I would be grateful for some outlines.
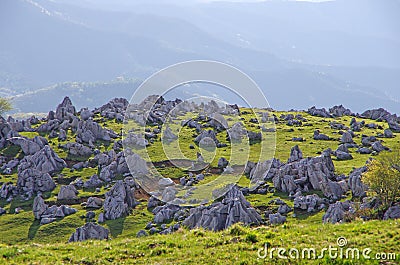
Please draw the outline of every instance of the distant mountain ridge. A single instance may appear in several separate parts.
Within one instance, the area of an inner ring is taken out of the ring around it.
[[[184,5],[168,1],[156,2],[159,8],[152,10],[149,2],[127,2],[122,10],[101,10],[106,1],[97,2],[91,1],[3,0],[0,12],[0,34],[6,41],[0,42],[0,86],[2,95],[14,96],[39,89],[42,96],[47,90],[40,89],[64,82],[105,83],[118,77],[143,79],[160,69],[178,62],[198,59],[215,60],[234,65],[255,79],[266,95],[272,107],[277,109],[304,108],[314,105],[326,107],[342,103],[358,112],[373,107],[384,107],[393,112],[400,112],[397,87],[400,70],[391,67],[387,72],[379,65],[366,68],[345,65],[333,66],[320,65],[311,59],[330,53],[323,52],[332,48],[334,44],[320,50],[306,49],[313,40],[318,41],[318,25],[314,26],[315,30],[309,29],[314,37],[292,50],[301,48],[308,53],[289,54],[286,48],[277,50],[278,45],[288,44],[301,37],[293,24],[283,20],[280,15],[287,15],[290,10],[305,10],[311,17],[319,13],[313,9],[327,12],[325,6],[308,3],[281,3],[276,1],[256,4],[232,3],[219,3],[199,4],[194,2]],[[367,40],[380,40],[392,35],[396,28],[392,26],[378,36],[378,25],[370,31],[376,35]],[[331,3],[333,12],[328,18],[342,10],[343,2],[339,0],[338,4]],[[378,43],[378,48],[390,42],[396,47],[399,38]],[[397,53],[391,53],[391,47],[387,52],[391,60],[397,61]],[[312,62],[302,62],[294,60],[301,54]],[[333,35],[328,39],[347,40],[340,37],[347,32]],[[38,111],[39,104],[32,103],[30,112]],[[397,2],[390,1],[393,11],[398,9]],[[361,55],[372,49],[368,44],[364,50],[360,50]],[[300,21],[301,14],[295,14],[294,21]],[[235,30],[249,34],[234,35]],[[366,59],[375,60],[372,52]],[[333,54],[333,58],[347,58],[343,56]],[[330,29],[341,28],[342,22]],[[352,6],[357,4],[357,0],[350,0]],[[302,24],[307,27],[311,25],[309,21]],[[126,97],[125,91],[120,91],[122,96]],[[393,19],[389,13],[387,19]],[[281,25],[275,22],[282,20]],[[349,47],[354,51],[354,45]],[[88,93],[89,98],[94,94]]]

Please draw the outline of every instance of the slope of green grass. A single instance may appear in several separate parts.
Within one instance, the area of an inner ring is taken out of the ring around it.
[[[287,223],[281,226],[252,228],[236,226],[228,230],[216,233],[200,230],[188,231],[183,229],[171,235],[157,235],[136,239],[136,233],[145,227],[146,223],[153,219],[153,214],[146,209],[146,200],[137,206],[128,217],[107,221],[103,225],[109,229],[112,237],[111,241],[90,241],[81,243],[65,244],[74,230],[85,223],[86,210],[80,204],[70,205],[80,211],[48,225],[41,225],[32,217],[32,199],[27,201],[16,198],[12,203],[0,200],[0,204],[8,213],[0,217],[0,264],[18,264],[22,263],[43,264],[99,264],[129,263],[148,264],[189,264],[193,263],[238,264],[354,264],[379,264],[374,260],[351,261],[345,260],[284,260],[276,258],[272,260],[257,258],[257,250],[267,242],[274,247],[314,247],[318,249],[336,245],[336,239],[340,236],[345,236],[349,242],[349,246],[362,248],[369,247],[376,251],[393,251],[399,253],[400,226],[398,221],[374,221],[364,222],[360,220],[340,225],[321,224],[324,211],[313,214],[298,212],[293,217],[293,212],[288,214]],[[336,149],[339,144],[340,134],[329,126],[330,121],[340,122],[348,126],[352,117],[344,117],[333,119],[314,117],[302,112],[283,112],[275,111],[277,118],[282,114],[301,114],[308,120],[301,126],[288,126],[285,121],[280,121],[276,126],[277,133],[263,132],[263,137],[267,145],[268,154],[286,162],[293,146],[298,144],[305,157],[315,157],[327,148]],[[184,128],[178,133],[180,120],[175,120],[171,127],[174,133],[179,135],[178,145],[171,145],[172,158],[164,154],[160,136],[145,150],[138,150],[139,154],[147,151],[152,163],[174,158],[179,148],[188,159],[196,160],[196,152],[203,151],[193,141],[196,134],[194,129]],[[353,168],[363,166],[372,155],[361,155],[350,149],[354,159],[347,161],[338,161],[333,157],[337,174],[348,174]],[[282,198],[290,207],[294,203],[283,193],[269,193],[265,195],[253,194],[247,196],[247,200],[263,214],[264,209],[272,199]],[[65,184],[79,177],[85,181],[92,175],[98,173],[98,168],[88,168],[72,172],[67,168],[53,176],[54,180],[59,180]],[[236,161],[232,164],[243,164],[248,160],[256,162],[260,156],[260,151],[263,143],[255,143],[250,146],[249,154],[242,150],[235,150]],[[76,135],[69,130],[67,141],[60,142],[57,138],[49,139],[49,143],[58,155],[71,163],[89,158],[68,157],[67,152],[58,146],[67,142],[74,142]],[[226,132],[221,132],[216,136],[220,142],[228,144],[226,148],[216,148],[216,154],[203,153],[205,157],[209,155],[214,157],[210,165],[215,167],[220,157],[230,158],[233,146],[226,140]],[[188,171],[175,167],[161,166],[156,169],[164,176],[175,179],[188,175]],[[355,142],[361,145],[361,135],[376,135],[389,126],[385,123],[365,119],[366,123],[376,123],[384,128],[378,130],[363,128],[361,132],[356,132]],[[124,125],[113,120],[104,120],[98,115],[94,118],[103,126],[119,133]],[[19,147],[10,146],[0,151],[4,156],[22,158],[23,154]],[[250,112],[241,116],[242,121],[249,131],[260,131],[250,120],[256,116]],[[102,186],[99,193],[89,190],[79,190],[79,197],[102,196],[110,189]],[[333,138],[331,141],[313,141],[313,132],[317,129]],[[384,145],[393,148],[400,145],[399,133],[392,139],[382,139]],[[11,175],[0,175],[0,183],[11,182],[15,184],[18,176],[15,170]],[[60,185],[53,191],[43,195],[47,203],[55,203]],[[112,149],[113,141],[109,143],[98,141],[95,147],[103,152]],[[219,175],[208,173],[200,184],[212,183]],[[248,186],[249,180],[243,176],[238,183],[242,186]],[[38,134],[24,131],[21,135],[31,138]],[[301,142],[293,142],[292,137],[302,137],[307,141]],[[16,206],[24,210],[19,214],[14,214]],[[180,119],[188,119],[198,114],[188,114]],[[96,210],[96,218],[102,210]],[[237,120],[228,120],[230,125]],[[393,264],[400,262],[399,257],[396,262],[385,264]],[[195,149],[190,149],[188,145],[193,145]],[[272,210],[276,205],[270,205]],[[48,138],[47,134],[40,135]],[[358,123],[364,119],[357,119]]]

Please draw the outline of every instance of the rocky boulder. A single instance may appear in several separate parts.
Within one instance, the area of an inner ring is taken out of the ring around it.
[[[275,213],[277,214],[269,214],[269,221],[271,225],[275,225],[282,224],[285,222],[286,222],[286,217],[281,215],[280,213]]]
[[[190,215],[183,221],[183,225],[191,229],[199,227],[214,231],[217,231],[225,229],[235,223],[241,222],[246,225],[255,224],[260,224],[262,221],[261,217],[245,198],[237,186],[233,186],[226,194],[224,198],[221,202],[216,202],[208,206],[199,206],[190,210]]]
[[[41,150],[44,146],[48,144],[47,139],[43,137],[39,136],[35,136],[32,140],[24,137],[14,137],[9,139],[10,142],[15,145],[20,146],[25,155],[32,155]]]
[[[33,203],[33,212],[35,219],[36,219],[40,220],[43,213],[47,211],[48,207],[45,203],[43,199],[40,195],[37,195],[34,200]]]
[[[101,198],[95,197],[89,197],[86,203],[86,208],[93,208],[98,209],[102,207],[103,205],[103,200]]]
[[[319,130],[315,130],[313,135],[313,139],[316,140],[330,140],[330,137],[324,134],[320,133],[320,131]]]
[[[79,143],[68,143],[61,146],[64,149],[68,150],[68,154],[72,156],[79,157],[88,157],[92,155],[92,151],[91,148]]]
[[[104,240],[104,239],[108,240],[109,238],[109,230],[105,228],[104,227],[91,222],[90,222],[88,223],[87,223],[83,226],[76,229],[76,230],[71,236],[69,240],[69,242],[74,242],[83,241],[91,239]]]
[[[325,200],[321,198],[317,195],[315,194],[311,194],[313,195],[299,196],[295,197],[294,202],[294,208],[296,209],[305,210],[310,213],[313,212],[317,211],[325,207]]]
[[[298,145],[295,145],[291,150],[289,160],[288,158],[288,163],[290,163],[301,160],[302,158],[303,160],[303,155]]]
[[[77,131],[76,142],[81,143],[86,143],[90,145],[93,145],[96,140],[111,141],[110,132],[103,128],[97,123],[91,120],[84,121],[82,120],[78,123],[77,127]]]
[[[172,131],[170,127],[168,127],[164,130],[162,138],[164,140],[162,141],[168,142],[166,143],[174,141],[178,139],[178,135],[177,137]]]
[[[89,189],[98,187],[102,185],[103,183],[103,182],[99,177],[97,174],[95,174],[91,176],[90,179],[85,182],[84,181],[83,187]]]
[[[72,103],[72,102],[69,97],[65,97],[61,103],[57,106],[55,114],[56,119],[57,119],[60,121],[62,121],[70,119],[71,116],[75,116],[76,114],[76,110]]]
[[[350,189],[352,192],[352,196],[355,197],[365,197],[366,195],[366,190],[369,188],[364,184],[362,183],[361,178],[362,174],[367,171],[367,167],[365,166],[360,168],[355,169],[350,173],[348,181],[348,185]]]
[[[66,186],[61,186],[60,190],[57,197],[57,200],[74,200],[78,198],[77,196],[78,192],[75,187],[74,185],[68,185]]]
[[[17,185],[19,191],[31,197],[34,193],[52,191],[56,186],[54,182],[49,173],[44,173],[36,169],[32,168],[28,168],[18,172],[18,176]]]
[[[131,209],[135,207],[137,203],[134,198],[134,191],[125,183],[121,179],[115,183],[115,184],[106,194],[104,204],[103,206],[104,210],[104,215],[105,219],[109,220],[113,220],[124,216],[130,213]]]
[[[329,109],[329,113],[331,113],[333,117],[351,116],[353,116],[355,115],[351,110],[346,108],[342,105],[338,105],[340,106],[335,106]]]
[[[352,208],[352,204],[348,201],[344,202],[337,202],[333,204],[330,204],[328,209],[324,215],[322,219],[324,223],[330,222],[331,223],[340,223],[344,222],[344,220],[346,212],[352,212],[355,210]]]
[[[67,166],[64,160],[59,157],[50,147],[51,146],[46,145],[40,150],[34,154],[29,156],[25,156],[21,161],[18,167],[18,173],[22,173],[25,170],[30,168],[34,168],[34,169],[44,173],[51,173],[55,172],[60,171]]]
[[[353,139],[352,134],[348,131],[347,131],[343,133],[341,137],[340,142],[344,144],[348,143],[352,143],[354,142]]]
[[[332,116],[325,108],[319,109],[317,109],[314,105],[313,107],[308,109],[307,112],[309,114],[313,116],[328,118],[332,118]]]
[[[393,219],[399,219],[400,217],[400,206],[393,206],[389,208],[385,213],[383,218],[384,220]]]

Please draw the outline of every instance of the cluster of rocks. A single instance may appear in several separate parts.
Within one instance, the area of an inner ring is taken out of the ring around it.
[[[56,186],[50,174],[60,171],[67,166],[65,161],[58,156],[47,144],[39,151],[32,155],[25,156],[20,162],[18,168],[18,176],[17,185],[20,192],[26,195],[29,199],[34,193],[41,192],[45,192],[53,190]]]
[[[194,175],[193,173],[189,172],[189,175],[180,178],[180,184],[183,186],[192,186],[198,183],[199,181],[204,180],[205,177],[204,174],[200,174]]]
[[[92,112],[88,111],[87,109],[81,110],[81,117],[84,121],[90,118],[95,114],[99,114],[103,117],[109,119],[115,119],[120,122],[122,122],[124,118],[126,108],[128,107],[129,103],[125,98],[115,98],[111,100],[111,101],[104,105],[99,108],[97,108]]]
[[[200,206],[190,209],[190,215],[184,220],[182,224],[190,229],[201,227],[208,230],[217,231],[225,229],[235,223],[239,222],[246,225],[256,224],[257,225],[262,223],[262,219],[261,217],[245,198],[240,190],[237,186],[233,186],[226,194],[221,202],[216,202],[208,206]]]
[[[88,240],[92,239],[103,240],[108,240],[109,238],[109,230],[97,224],[90,222],[87,223],[81,227],[77,228],[75,232],[70,236],[69,242],[75,242]]]
[[[280,117],[280,119],[286,122],[286,125],[291,126],[301,126],[304,124],[302,123],[308,121],[300,114],[295,115],[291,114],[286,114],[288,115],[282,114]]]
[[[309,114],[313,116],[321,117],[325,118],[329,118],[347,116],[355,116],[355,115],[351,110],[346,108],[342,105],[338,105],[328,109],[330,110],[328,111],[324,108],[319,109],[314,106],[308,109],[307,112]]]
[[[295,197],[294,200],[294,208],[297,209],[310,213],[314,212],[319,211],[325,208],[329,205],[329,201],[325,198],[321,198],[317,195],[316,194],[313,194],[309,195],[305,195],[307,196],[300,195]]]
[[[9,202],[15,197],[18,195],[18,188],[11,183],[3,183],[1,187],[0,188],[0,198],[3,199],[4,199],[8,202]]]
[[[62,205],[57,207],[57,205],[53,205],[49,207],[44,201],[40,194],[35,197],[35,198],[33,202],[33,212],[35,219],[40,220],[40,224],[44,225],[53,222],[57,220],[57,218],[62,218],[68,215],[70,215],[75,213],[78,211],[75,209],[65,205]]]

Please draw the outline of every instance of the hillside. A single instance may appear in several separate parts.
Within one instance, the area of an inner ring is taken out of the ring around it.
[[[130,263],[147,264],[189,264],[193,262],[225,264],[256,264],[270,261],[257,256],[257,251],[267,243],[272,247],[296,248],[315,247],[319,252],[323,247],[336,246],[338,237],[345,237],[348,243],[347,247],[372,248],[371,256],[377,253],[399,253],[398,202],[389,208],[381,208],[361,179],[367,161],[397,150],[400,145],[400,119],[383,109],[369,110],[357,115],[340,105],[327,110],[311,108],[306,111],[282,111],[244,108],[233,105],[219,105],[211,101],[200,104],[177,99],[172,101],[155,96],[150,96],[139,104],[130,104],[126,99],[118,98],[96,108],[77,110],[70,98],[65,97],[60,104],[43,119],[32,117],[26,120],[0,119],[1,176],[0,201],[0,262],[7,264],[31,263],[44,264],[81,263],[86,264]],[[284,260],[274,256],[271,261],[277,264],[333,264],[379,264],[375,258],[355,260],[340,259],[333,261],[326,256],[322,259],[294,259]],[[386,256],[386,264],[396,264],[400,257]]]

